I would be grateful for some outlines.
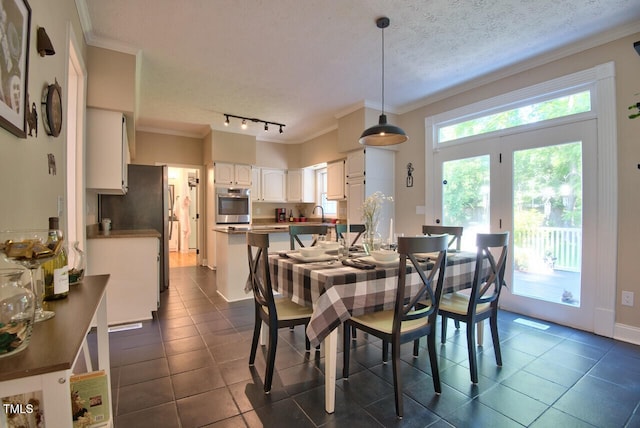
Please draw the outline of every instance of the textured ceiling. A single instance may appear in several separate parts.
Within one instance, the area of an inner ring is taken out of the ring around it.
[[[608,34],[625,35],[640,30],[640,0],[351,0],[345,1],[303,0],[77,0],[88,44],[131,52],[141,51],[140,97],[137,126],[200,134],[209,128],[254,134],[265,141],[301,142],[334,128],[340,115],[362,105],[381,108],[381,31],[375,25],[376,17],[389,16],[392,24],[385,31],[385,111],[403,113],[423,104],[429,96],[512,65],[539,58],[577,42]],[[260,124],[250,124],[248,131],[241,131],[235,122],[224,129],[222,112],[287,124],[283,135],[273,130],[265,134]]]

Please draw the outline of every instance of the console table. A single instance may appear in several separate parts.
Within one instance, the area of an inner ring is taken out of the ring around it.
[[[109,339],[108,335],[106,293],[109,275],[85,276],[82,283],[71,287],[68,298],[45,303],[48,309],[55,311],[55,315],[52,319],[35,324],[30,343],[26,349],[14,355],[0,359],[0,396],[8,396],[42,390],[44,416],[47,427],[72,427],[72,417],[69,378],[92,324],[92,320],[96,315],[99,369],[106,371],[109,388],[109,402],[112,407],[110,381]]]

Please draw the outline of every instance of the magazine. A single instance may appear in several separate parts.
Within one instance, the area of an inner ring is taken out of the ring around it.
[[[72,415],[74,428],[90,428],[104,426],[108,424],[110,417],[109,389],[107,376],[104,370],[71,376],[70,380]]]

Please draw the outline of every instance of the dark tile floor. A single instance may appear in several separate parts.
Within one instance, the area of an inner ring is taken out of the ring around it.
[[[263,394],[264,348],[260,350],[254,369],[247,365],[253,321],[252,300],[228,304],[215,291],[215,273],[201,266],[171,269],[171,288],[161,294],[161,307],[155,320],[143,323],[142,329],[110,333],[113,403],[116,428],[165,427],[370,427],[379,426],[436,427],[635,427],[640,426],[640,347],[556,325],[541,330],[514,322],[521,316],[501,311],[500,330],[504,366],[497,368],[487,329],[484,348],[479,348],[480,382],[476,385],[470,384],[464,329],[464,324],[458,332],[451,324],[447,343],[437,349],[444,392],[439,397],[434,394],[426,348],[422,349],[418,359],[412,358],[410,344],[403,350],[404,420],[395,419],[391,365],[382,365],[380,343],[359,332],[351,354],[351,374],[348,380],[338,377],[335,413],[330,415],[324,412],[324,351],[305,353],[302,328],[280,330],[273,389],[270,395]],[[338,373],[342,372],[341,351],[338,355]]]

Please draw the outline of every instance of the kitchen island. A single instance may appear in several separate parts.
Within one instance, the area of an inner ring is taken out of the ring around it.
[[[120,324],[152,319],[152,313],[159,308],[159,281],[160,233],[153,229],[141,229],[137,230],[113,230],[106,234],[94,230],[87,233],[87,273],[91,275],[104,274],[110,274],[111,278],[107,290],[107,317],[109,325]]]
[[[255,231],[269,234],[269,252],[285,251],[290,249],[289,225],[318,225],[323,224],[318,222],[275,223],[267,224],[217,226],[213,229],[216,233],[216,282],[218,293],[228,301],[235,301],[253,298],[251,292],[245,293],[244,289],[249,275],[246,236],[247,231]],[[330,223],[324,223],[332,229],[334,224]]]
[[[276,224],[274,225],[254,225],[222,226],[214,228],[216,235],[216,284],[218,293],[228,302],[254,298],[251,292],[245,293],[244,289],[249,275],[246,236],[246,231],[257,231],[269,234],[270,251],[282,251],[290,249],[288,224]]]

